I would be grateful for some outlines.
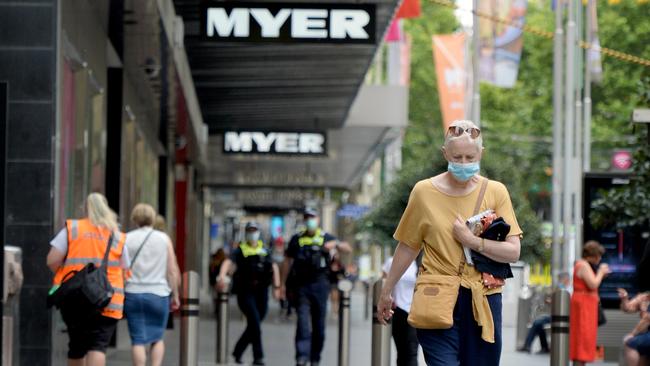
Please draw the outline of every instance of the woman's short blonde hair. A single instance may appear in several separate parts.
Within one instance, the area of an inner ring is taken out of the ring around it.
[[[92,224],[96,226],[104,227],[112,231],[119,231],[119,226],[117,222],[117,215],[109,206],[106,198],[102,194],[94,192],[88,195],[86,202],[87,215]]]
[[[459,136],[454,136],[450,134],[445,131],[445,136],[444,147],[447,148],[450,142],[462,139],[469,139],[470,142],[476,145],[479,150],[482,149],[483,145],[482,135],[479,135],[476,139],[472,139],[467,133],[464,133]],[[472,121],[468,120],[454,120],[448,127],[460,127],[464,129],[473,128],[479,129]]]
[[[154,208],[150,205],[145,203],[138,203],[133,209],[131,215],[131,219],[138,227],[149,226],[153,226],[156,216],[156,212]]]
[[[159,214],[157,214],[155,219],[154,221],[153,228],[159,231],[166,232],[166,228],[167,229],[165,217]]]

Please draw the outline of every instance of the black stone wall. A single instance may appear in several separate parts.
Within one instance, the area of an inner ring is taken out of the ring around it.
[[[24,285],[20,299],[20,365],[51,365],[51,341],[52,329],[50,312],[46,309],[45,298],[51,283],[51,276],[45,265],[45,259],[52,234],[53,213],[54,167],[55,158],[53,144],[56,128],[55,114],[56,108],[56,84],[57,0],[38,0],[14,1],[0,0],[0,79],[9,82],[7,170],[5,216],[7,243],[23,248]]]

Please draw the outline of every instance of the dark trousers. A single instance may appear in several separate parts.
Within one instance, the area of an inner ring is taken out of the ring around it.
[[[247,320],[247,326],[235,346],[233,354],[236,358],[240,358],[245,351],[249,344],[252,344],[254,360],[262,360],[264,356],[261,337],[261,323],[266,315],[268,308],[268,288],[251,291],[240,291],[237,295],[237,299],[238,305]]]
[[[418,346],[417,334],[415,329],[407,323],[408,313],[400,308],[398,307],[394,309],[394,313],[392,319],[392,335],[397,351],[397,366],[417,366]]]
[[[330,285],[326,278],[300,286],[297,290],[297,315],[298,319],[295,340],[297,361],[306,361],[319,362],[325,339],[325,324],[327,308],[327,302],[329,294]]]
[[[494,333],[495,343],[489,343],[481,339],[481,329],[475,321],[473,314],[471,290],[461,287],[459,293],[453,316],[455,324],[449,329],[417,329],[417,337],[423,349],[427,366],[495,366],[499,365],[502,343],[502,298],[500,293],[487,296],[494,323],[495,335]]]
[[[540,341],[541,349],[545,351],[549,350],[549,344],[548,346],[547,336],[545,331],[544,326],[551,323],[551,317],[548,315],[544,315],[537,318],[533,323],[527,334],[524,346],[525,349],[530,349],[535,337],[538,336]]]

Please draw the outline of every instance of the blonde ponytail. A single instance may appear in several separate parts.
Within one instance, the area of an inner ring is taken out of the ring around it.
[[[104,227],[113,231],[119,231],[119,227],[117,221],[117,215],[108,205],[107,199],[101,193],[90,193],[87,198],[87,211],[90,221],[96,226]]]

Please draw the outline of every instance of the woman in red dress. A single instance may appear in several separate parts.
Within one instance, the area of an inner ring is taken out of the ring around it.
[[[575,262],[573,280],[573,293],[570,306],[570,359],[574,361],[574,366],[581,366],[594,361],[596,353],[596,345],[598,321],[598,304],[599,300],[598,289],[603,278],[611,272],[607,264],[600,264],[596,273],[592,269],[591,265],[598,266],[605,251],[603,247],[596,241],[589,241],[583,246],[582,259]]]

